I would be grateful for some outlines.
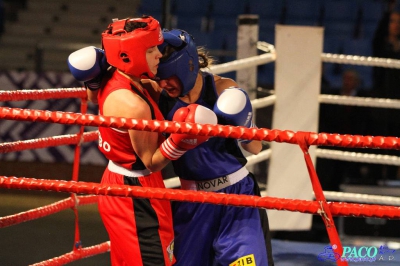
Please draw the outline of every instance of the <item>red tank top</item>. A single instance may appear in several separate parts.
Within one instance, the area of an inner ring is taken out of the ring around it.
[[[130,170],[143,170],[145,167],[137,155],[132,146],[129,134],[127,130],[114,128],[103,127],[99,127],[100,136],[99,137],[99,148],[106,158]],[[114,72],[103,89],[101,89],[98,94],[98,99],[100,115],[103,115],[103,105],[106,99],[111,92],[121,89],[127,89],[138,95],[148,103],[152,112],[152,120],[165,120],[155,101],[151,98],[146,90],[142,91],[134,86],[127,78],[117,71]],[[159,133],[158,142],[159,146],[164,140],[164,137]]]

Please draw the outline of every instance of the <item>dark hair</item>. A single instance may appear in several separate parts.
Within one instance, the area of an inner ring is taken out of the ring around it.
[[[209,56],[208,52],[204,47],[198,46],[197,49],[199,60],[199,67],[202,68],[210,67],[213,64],[214,60],[211,56]]]
[[[125,26],[124,29],[127,31],[125,32],[130,32],[135,30],[136,29],[141,28],[145,28],[148,24],[145,22],[128,21]]]
[[[144,28],[149,24],[145,22],[131,21],[127,21],[127,22],[124,27],[124,30],[127,32],[131,32],[135,30],[135,29]],[[112,32],[112,28],[111,23],[106,30],[110,35]],[[147,18],[150,16],[144,15],[143,14],[142,18]],[[127,20],[131,19],[131,17],[128,17]]]

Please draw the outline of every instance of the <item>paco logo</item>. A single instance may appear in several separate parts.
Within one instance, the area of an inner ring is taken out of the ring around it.
[[[390,249],[386,246],[382,244],[379,248],[377,247],[369,247],[363,246],[355,247],[343,246],[343,252],[342,256],[334,250],[338,249],[336,244],[331,246],[326,246],[323,252],[318,255],[318,259],[324,261],[335,261],[360,262],[364,262],[387,261],[391,261],[395,259],[393,254],[395,250]]]
[[[231,266],[256,266],[255,259],[253,254],[251,254],[242,257],[230,264],[228,265]]]

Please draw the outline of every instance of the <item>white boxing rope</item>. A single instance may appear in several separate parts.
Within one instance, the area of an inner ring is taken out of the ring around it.
[[[370,57],[354,55],[333,54],[329,53],[322,53],[321,57],[322,61],[322,62],[333,63],[347,64],[356,65],[373,66],[389,68],[400,68],[400,60],[387,58]]]
[[[261,151],[259,154],[255,155],[251,155],[246,157],[247,161],[246,167],[247,166],[249,166],[254,165],[260,162],[265,161],[269,159],[271,155],[271,149],[266,149],[268,150]]]
[[[257,65],[261,65],[269,63],[275,61],[276,57],[276,55],[271,53],[265,53],[265,54],[254,56],[248,58],[240,59],[225,63],[216,65],[214,65],[209,68],[211,73],[216,74],[226,73],[243,69]]]
[[[357,106],[368,107],[387,108],[400,109],[400,100],[394,99],[380,98],[362,97],[352,96],[348,96],[321,94],[319,97],[319,102],[322,103],[332,104],[345,105]]]
[[[265,107],[272,105],[276,102],[276,97],[275,95],[272,95],[265,97],[251,100],[251,102],[253,109],[257,109]]]
[[[322,158],[354,162],[361,162],[375,164],[382,164],[389,165],[400,166],[400,157],[396,156],[389,155],[373,154],[353,152],[336,150],[324,149],[318,148],[320,149],[316,149],[316,155],[318,158]]]
[[[259,65],[270,63],[276,61],[277,56],[274,45],[265,42],[259,41],[257,43],[257,48],[262,51],[266,52],[265,54],[237,60],[221,64],[211,66],[209,71],[215,74],[220,74],[238,70],[254,66]],[[400,68],[400,60],[387,58],[371,57],[362,56],[354,55],[349,55],[326,53],[321,53],[321,58],[322,62],[331,63],[335,63],[357,65],[372,66],[392,68]]]
[[[400,197],[386,196],[373,195],[365,194],[354,193],[342,192],[328,191],[324,191],[324,194],[327,200],[331,201],[350,202],[354,202],[370,204],[388,205],[393,206],[400,206]]]

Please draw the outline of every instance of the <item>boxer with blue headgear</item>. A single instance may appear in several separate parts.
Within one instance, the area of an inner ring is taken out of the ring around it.
[[[252,208],[241,208],[184,202],[173,202],[173,214],[174,221],[176,266],[197,265],[232,265],[241,263],[245,261],[252,265],[273,265],[271,243],[266,212]],[[196,47],[194,38],[184,30],[174,29],[163,30],[164,42],[158,46],[162,56],[157,72],[158,82],[163,91],[159,99],[159,107],[165,118],[171,120],[178,109],[194,103],[213,109],[218,118],[218,123],[228,125],[253,127],[253,114],[251,102],[245,90],[239,88],[237,83],[231,79],[218,76],[204,70],[212,61],[203,50]],[[239,146],[254,154],[260,152],[262,146],[260,141],[240,141],[230,138],[212,137],[206,142],[187,152],[178,159],[172,162],[175,174],[179,176],[182,190],[210,191],[227,194],[259,195],[259,188],[253,174],[248,171],[245,166],[247,161]]]
[[[195,43],[193,37],[183,30],[174,29],[170,31],[163,29],[164,42],[159,46],[159,50],[164,52],[160,62],[157,75],[160,79],[165,79],[175,75],[177,76],[183,87],[182,93],[179,96],[185,96],[193,87],[196,81],[199,69],[199,58],[197,48]]]

